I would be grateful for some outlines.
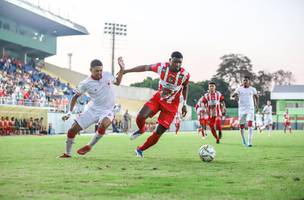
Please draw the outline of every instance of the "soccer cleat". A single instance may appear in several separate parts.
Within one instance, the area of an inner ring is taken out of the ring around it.
[[[87,145],[85,145],[85,146],[77,150],[77,153],[80,155],[84,155],[90,151],[91,150],[91,146]]]
[[[140,136],[141,134],[140,130],[138,130],[133,133],[132,134],[130,137],[130,140],[133,140]]]
[[[65,153],[60,156],[57,158],[71,158],[71,156]]]
[[[254,147],[250,144],[248,144],[248,147]]]
[[[137,148],[138,149],[135,149],[136,156],[139,157],[143,158],[144,156],[143,155],[143,151],[141,151],[141,150]]]
[[[217,138],[216,143],[219,144],[220,142],[219,138],[218,140]]]

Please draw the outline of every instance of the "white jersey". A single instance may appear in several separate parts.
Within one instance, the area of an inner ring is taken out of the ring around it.
[[[113,75],[111,73],[107,72],[103,72],[102,74],[102,78],[99,80],[95,80],[91,77],[87,77],[85,80],[81,81],[77,87],[76,91],[78,94],[82,94],[87,93],[91,99],[91,101],[89,104],[89,108],[97,112],[101,112],[105,110],[112,110],[114,109],[115,101],[115,95],[113,87],[113,83],[115,79]]]
[[[268,106],[267,104],[263,109],[263,111],[262,112],[266,115],[268,116],[272,116],[272,106],[270,105]]]
[[[255,88],[250,86],[247,88],[246,88],[242,86],[238,88],[237,88],[235,93],[238,94],[239,99],[238,103],[239,111],[241,112],[245,112],[254,111],[254,98],[253,96],[257,94],[257,92]]]
[[[262,126],[263,124],[263,115],[258,113],[256,115],[256,122],[257,126]]]
[[[270,105],[271,106],[266,105],[263,109],[264,117],[264,123],[265,125],[269,125],[273,123],[272,116],[272,106]]]

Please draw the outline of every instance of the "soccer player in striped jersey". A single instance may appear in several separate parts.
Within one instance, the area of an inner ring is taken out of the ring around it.
[[[291,126],[290,117],[288,111],[288,109],[286,109],[286,113],[284,115],[284,133],[286,133],[286,129],[288,128],[289,129],[289,133],[291,133]]]
[[[175,119],[174,117],[175,131],[176,135],[178,135],[178,132],[180,128],[181,119],[181,115],[180,112],[176,112]]]
[[[206,135],[207,136],[206,132],[204,131],[206,131],[206,127],[208,123],[209,118],[206,107],[205,106],[203,102],[202,101],[203,95],[199,100],[195,106],[195,108],[201,128],[198,129],[198,131],[201,131],[202,137],[204,140]]]
[[[216,143],[218,143],[220,142],[220,138],[222,135],[221,130],[219,130],[219,135],[217,135],[215,127],[216,123],[218,123],[218,120],[221,120],[222,116],[223,115],[222,110],[224,111],[226,110],[225,106],[224,97],[220,92],[216,90],[216,86],[215,82],[209,82],[208,87],[209,91],[203,95],[202,101],[207,109],[207,111],[209,118],[209,125],[211,132],[216,139]]]
[[[148,117],[153,117],[156,113],[160,112],[158,119],[158,124],[156,129],[148,138],[143,145],[137,147],[135,151],[137,156],[143,158],[143,151],[156,144],[161,136],[170,126],[178,109],[180,101],[180,96],[182,95],[184,99],[182,109],[182,116],[184,117],[187,112],[186,101],[188,93],[188,88],[190,75],[182,66],[183,57],[181,53],[176,51],[171,54],[170,62],[152,64],[150,65],[142,65],[129,69],[124,70],[124,74],[134,72],[152,71],[156,73],[160,76],[159,86],[158,90],[148,102],[146,102],[138,114],[136,120],[137,125],[139,129],[131,135],[131,139],[134,139],[141,135],[145,132],[145,122]]]

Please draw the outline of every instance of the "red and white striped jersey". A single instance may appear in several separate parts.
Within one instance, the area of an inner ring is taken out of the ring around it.
[[[218,91],[213,92],[215,93],[211,93],[209,92],[204,94],[202,101],[207,109],[207,114],[208,112],[209,117],[220,117],[222,116],[222,112],[220,102],[224,100],[224,96]]]
[[[174,123],[180,123],[181,121],[181,116],[180,112],[176,112],[175,118],[174,119]]]
[[[288,113],[285,113],[284,116],[284,120],[285,124],[286,122],[290,122],[290,117]]]
[[[178,72],[173,72],[169,70],[170,63],[166,62],[167,63],[159,63],[151,65],[150,68],[153,71],[159,74],[160,77],[159,86],[158,92],[160,93],[161,100],[170,103],[174,102],[175,103],[179,103],[179,101],[181,93],[183,86],[189,82],[190,74],[183,68]]]
[[[208,119],[209,117],[207,111],[207,110],[204,103],[202,101],[203,97],[201,97],[195,106],[195,108],[197,115],[199,119]]]

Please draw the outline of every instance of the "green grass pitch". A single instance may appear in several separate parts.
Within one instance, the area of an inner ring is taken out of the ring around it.
[[[144,152],[145,159],[135,157],[134,150],[136,146],[142,144],[150,133],[145,134],[134,141],[130,141],[127,135],[107,135],[99,141],[93,150],[84,156],[80,156],[75,153],[77,149],[85,144],[90,140],[90,136],[85,135],[77,136],[73,150],[73,159],[58,159],[57,156],[64,152],[65,136],[30,136],[0,137],[0,199],[87,199],[158,199],[206,199],[210,200],[217,199],[266,199],[283,200],[290,199],[295,200],[304,199],[304,131],[296,131],[292,134],[285,134],[279,131],[273,131],[272,137],[265,134],[255,134],[253,148],[246,148],[241,145],[241,138],[238,131],[225,131],[221,144],[215,144],[214,138],[210,135],[205,141],[195,133],[182,133],[176,137],[173,133],[165,133],[156,145]],[[217,154],[215,160],[210,163],[205,163],[200,160],[197,151],[202,144],[209,144],[214,145]]]

